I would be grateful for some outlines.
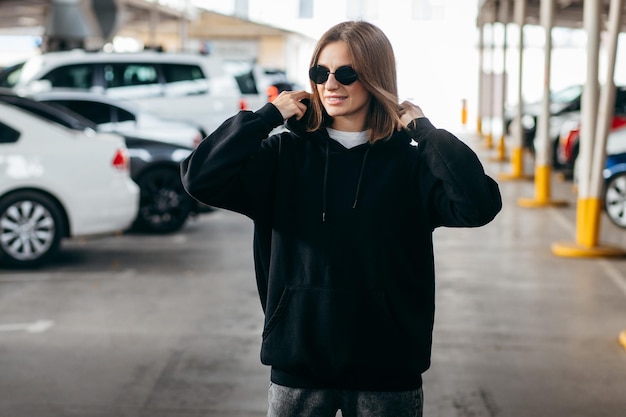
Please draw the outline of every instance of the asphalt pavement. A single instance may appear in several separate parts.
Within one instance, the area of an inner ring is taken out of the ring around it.
[[[562,180],[555,172],[551,180],[551,201],[568,204],[525,209],[518,204],[519,199],[535,198],[534,179],[502,181],[499,176],[512,172],[509,161],[498,161],[498,151],[487,148],[484,140],[475,134],[459,132],[481,157],[488,172],[498,180],[503,196],[503,210],[491,224],[478,229],[440,229],[435,232],[437,279],[437,308],[431,369],[424,375],[425,416],[593,417],[617,417],[626,415],[626,350],[619,340],[620,333],[626,329],[626,259],[622,257],[598,258],[555,256],[551,249],[554,244],[575,242],[577,197],[571,182]],[[600,220],[599,245],[626,248],[626,230],[614,226],[603,213]],[[526,154],[525,173],[533,175],[532,158]]]
[[[59,259],[49,267],[35,271],[0,270],[0,417],[261,417],[266,415],[269,371],[259,361],[262,315],[255,288],[252,260],[252,225],[244,216],[218,210],[190,222],[181,232],[165,236],[126,235],[87,241],[67,242]],[[434,236],[437,277],[437,306],[431,369],[424,375],[425,417],[621,417],[626,415],[626,348],[617,339],[626,326],[626,258],[564,258],[551,253],[552,243],[575,240],[576,197],[571,182],[552,179],[553,198],[570,202],[563,207],[521,208],[516,200],[534,195],[533,180],[498,180],[499,174],[511,171],[508,162],[493,161],[495,150],[485,148],[483,138],[462,129],[457,134],[478,152],[488,172],[499,181],[505,205],[493,223],[478,229],[437,229]],[[626,248],[626,231],[601,218],[600,242]]]

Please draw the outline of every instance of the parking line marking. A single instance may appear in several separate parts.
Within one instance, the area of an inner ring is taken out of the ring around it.
[[[626,279],[623,274],[612,265],[605,260],[600,260],[598,261],[605,272],[612,280],[615,284],[624,294],[626,297]]]
[[[0,332],[21,331],[32,333],[41,333],[46,331],[54,325],[54,322],[50,320],[39,320],[29,323],[18,323],[0,324]]]
[[[626,297],[626,277],[608,261],[604,259],[595,259],[613,282],[623,293]],[[576,232],[575,225],[566,218],[559,210],[552,208],[550,212],[563,229],[574,236]]]
[[[568,233],[572,235],[576,235],[576,228],[574,223],[569,221],[566,216],[564,216],[560,210],[553,208],[549,208],[549,212],[555,219],[560,226]]]

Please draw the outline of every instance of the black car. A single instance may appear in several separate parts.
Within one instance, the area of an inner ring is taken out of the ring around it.
[[[189,196],[183,188],[179,172],[179,163],[191,152],[192,148],[148,139],[123,135],[131,158],[131,176],[140,188],[140,198],[139,211],[132,228],[138,231],[156,233],[168,233],[181,229],[191,214],[211,211],[210,207],[200,204]],[[72,129],[84,130],[88,129],[97,130],[97,126],[92,122],[66,109],[62,109],[8,92],[3,90],[0,94],[0,101],[14,105],[24,110]]]

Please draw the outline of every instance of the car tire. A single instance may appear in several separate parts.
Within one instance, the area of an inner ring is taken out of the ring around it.
[[[21,191],[9,195],[0,200],[0,263],[11,266],[28,268],[38,266],[50,260],[58,251],[62,237],[66,228],[65,219],[57,203],[45,195],[40,193],[29,191]]]
[[[193,200],[184,190],[178,170],[168,168],[150,169],[136,180],[140,188],[140,202],[138,215],[133,225],[133,229],[144,232],[164,234],[174,232],[182,228],[188,218],[193,206]]]
[[[604,201],[605,211],[612,223],[621,228],[626,228],[626,173],[623,173],[610,178],[606,185],[604,196]]]

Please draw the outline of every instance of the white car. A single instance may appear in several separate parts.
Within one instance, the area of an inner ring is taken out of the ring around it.
[[[200,127],[183,121],[166,119],[159,117],[137,105],[124,100],[119,100],[100,94],[78,91],[53,91],[33,95],[34,100],[66,108],[84,117],[97,125],[98,131],[119,133],[137,138],[159,141],[192,148],[196,146],[206,134]]]
[[[0,87],[12,88],[20,94],[27,95],[52,89],[80,89],[134,102],[157,115],[169,119],[184,120],[201,126],[209,134],[240,109],[242,97],[234,77],[226,72],[222,60],[215,57],[188,53],[166,53],[151,51],[123,53],[89,52],[79,50],[54,52],[33,56],[0,72]]]
[[[113,134],[71,130],[32,115],[10,105],[0,103],[0,264],[21,267],[33,267],[49,261],[57,252],[63,238],[109,234],[123,231],[129,228],[136,216],[139,202],[139,188],[130,176],[128,151],[122,137]]]
[[[272,95],[276,95],[285,90],[299,90],[304,88],[292,82],[288,79],[285,71],[278,69],[264,67],[250,62],[234,61],[226,61],[224,64],[226,72],[231,73],[236,80],[242,96],[241,107],[249,110],[256,111],[270,100]]]

